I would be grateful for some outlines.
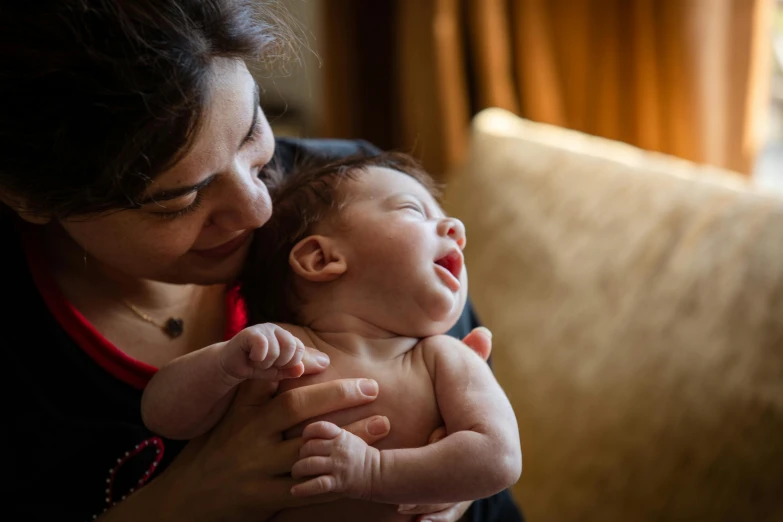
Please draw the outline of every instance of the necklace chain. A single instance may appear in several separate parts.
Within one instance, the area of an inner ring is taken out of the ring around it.
[[[160,328],[164,328],[164,325],[156,321],[150,316],[136,307],[132,304],[124,300],[123,299],[123,304],[127,307],[136,315],[143,320],[152,324]]]
[[[182,335],[184,331],[184,322],[182,318],[169,317],[164,323],[160,323],[131,303],[125,300],[120,300],[128,309],[141,319],[155,326],[159,329],[171,339],[174,339]],[[85,271],[87,268],[88,252],[85,248],[83,258]]]
[[[164,332],[169,337],[172,339],[179,337],[184,331],[184,321],[180,318],[169,317],[164,324],[156,321],[150,316],[131,303],[124,300],[121,302],[134,313],[139,318],[155,326]]]

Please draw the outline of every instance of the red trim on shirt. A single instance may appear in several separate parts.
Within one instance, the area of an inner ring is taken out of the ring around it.
[[[226,298],[226,323],[224,335],[224,339],[227,340],[232,338],[247,326],[247,313],[246,304],[241,295],[239,286],[236,285],[227,291]]]
[[[144,362],[128,356],[107,339],[66,299],[50,272],[43,247],[42,232],[40,227],[23,225],[20,229],[23,247],[34,282],[47,306],[57,321],[74,341],[100,366],[116,378],[137,389],[143,389],[158,369]],[[226,319],[225,338],[229,339],[246,326],[246,309],[238,287],[234,287],[226,293]]]

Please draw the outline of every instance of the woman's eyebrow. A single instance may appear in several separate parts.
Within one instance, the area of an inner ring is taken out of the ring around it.
[[[137,203],[137,206],[141,206],[154,203],[176,199],[205,188],[208,185],[218,176],[214,174],[204,180],[194,185],[162,190],[145,197]]]

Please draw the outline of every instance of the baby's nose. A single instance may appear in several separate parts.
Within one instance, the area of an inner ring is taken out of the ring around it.
[[[466,242],[465,228],[463,224],[459,219],[453,218],[445,218],[441,223],[442,234],[454,240],[461,249],[464,249]]]

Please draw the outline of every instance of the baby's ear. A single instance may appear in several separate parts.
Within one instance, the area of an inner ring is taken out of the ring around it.
[[[333,239],[319,235],[314,235],[303,239],[293,247],[289,256],[289,264],[297,275],[309,281],[316,282],[328,282],[339,278],[347,269],[347,261]]]

